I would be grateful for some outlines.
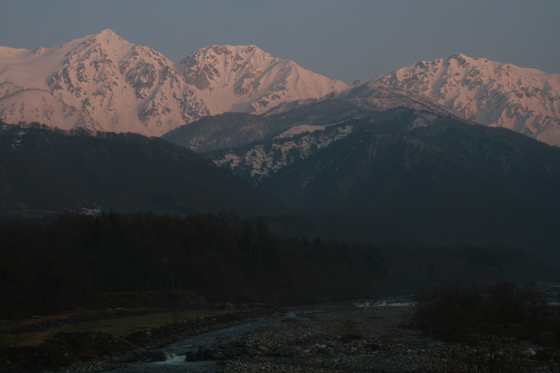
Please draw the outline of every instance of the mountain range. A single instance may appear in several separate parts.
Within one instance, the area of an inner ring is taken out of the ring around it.
[[[0,210],[76,211],[96,209],[124,211],[148,210],[184,214],[225,210],[245,215],[266,215],[277,234],[411,245],[483,245],[518,247],[558,261],[557,247],[560,200],[557,192],[560,185],[560,76],[459,54],[429,62],[425,60],[363,84],[348,85],[304,70],[293,62],[273,57],[254,46],[211,46],[195,52],[176,64],[146,46],[135,46],[108,30],[54,48],[31,51],[0,47],[0,119],[6,123],[31,122],[28,126],[3,126],[0,132]],[[49,130],[40,123],[70,131]]]
[[[146,135],[159,136],[179,126],[205,116],[231,111],[259,114],[282,103],[302,99],[320,98],[332,92],[339,92],[348,88],[348,84],[332,80],[304,69],[293,62],[276,58],[254,46],[210,46],[194,52],[178,63],[172,62],[160,53],[146,46],[136,46],[107,29],[100,33],[71,41],[54,48],[39,48],[34,51],[0,47],[0,118],[8,123],[35,121],[65,129],[84,127],[94,130],[117,132],[132,132]]]
[[[303,69],[294,62],[273,57],[255,46],[211,46],[195,51],[179,62],[172,62],[160,53],[146,46],[134,45],[108,29],[97,34],[74,40],[56,47],[31,50],[0,47],[0,119],[7,123],[37,122],[65,129],[84,127],[97,131],[130,132],[153,136],[160,136],[174,129],[202,118],[229,112],[270,115],[279,113],[320,100],[352,98],[377,99],[377,106],[395,107],[404,101],[429,103],[447,108],[459,116],[475,123],[511,129],[552,145],[560,145],[560,74],[550,74],[540,71],[458,54],[433,61],[421,61],[365,83],[349,85]]]

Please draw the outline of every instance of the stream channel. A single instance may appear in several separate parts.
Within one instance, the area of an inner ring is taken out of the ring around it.
[[[144,362],[128,363],[126,367],[109,372],[112,373],[119,373],[186,372],[193,372],[208,373],[216,371],[216,361],[185,362],[185,355],[187,351],[200,348],[215,348],[221,344],[231,343],[233,341],[239,340],[247,333],[262,327],[266,325],[288,319],[295,319],[308,322],[309,318],[305,316],[318,311],[305,311],[296,313],[290,312],[284,315],[264,320],[255,321],[226,328],[217,330],[182,340],[167,346],[159,349],[159,351],[163,351],[168,356],[168,360],[163,362]],[[231,339],[217,339],[217,337],[227,335]]]

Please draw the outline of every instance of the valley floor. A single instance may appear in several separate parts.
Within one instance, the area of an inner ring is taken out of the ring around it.
[[[0,371],[55,371],[67,373],[113,371],[132,371],[137,361],[157,361],[163,346],[213,330],[219,331],[234,325],[262,320],[275,316],[288,315],[285,319],[250,332],[237,341],[220,335],[208,347],[185,351],[187,361],[218,361],[217,373],[288,372],[447,372],[489,371],[489,365],[500,366],[509,372],[558,372],[558,365],[552,371],[546,366],[559,356],[558,352],[547,347],[545,343],[536,344],[531,341],[519,341],[505,336],[485,335],[462,336],[461,342],[446,342],[433,336],[433,330],[418,330],[411,322],[415,310],[414,306],[394,306],[360,307],[345,305],[327,306],[298,307],[296,312],[307,310],[302,318],[291,317],[290,309],[271,307],[219,315],[157,327],[132,334],[124,339],[105,332],[104,337],[115,351],[95,360],[86,359],[68,343],[74,334],[82,339],[95,337],[97,332],[58,334],[57,340],[36,349],[20,349],[18,353],[3,356],[12,359],[21,353],[27,353],[26,364],[17,367],[5,361],[0,366]],[[62,362],[68,354],[75,356],[64,369]],[[168,368],[189,370],[186,366],[175,365]],[[168,371],[161,364],[157,371]]]

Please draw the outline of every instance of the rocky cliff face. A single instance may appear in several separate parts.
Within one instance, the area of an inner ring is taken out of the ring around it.
[[[319,98],[333,92],[339,92],[348,88],[347,84],[329,79],[302,68],[292,61],[276,58],[254,46],[220,46],[215,45],[196,51],[182,61],[178,68],[183,74],[187,83],[193,85],[199,90],[198,94],[205,99],[209,106],[212,114],[216,114],[228,111],[239,111],[254,114],[260,114],[282,103],[298,100],[313,98]]]
[[[82,127],[103,131],[128,132],[159,136],[179,126],[208,115],[214,115],[229,111],[260,113],[286,101],[318,98],[332,92],[340,92],[348,87],[345,83],[332,80],[303,69],[293,62],[273,57],[254,46],[213,46],[196,51],[179,63],[174,63],[158,52],[146,46],[136,46],[107,29],[100,33],[75,40],[53,48],[40,48],[34,51],[0,47],[0,119],[10,123],[34,121],[67,129]]]

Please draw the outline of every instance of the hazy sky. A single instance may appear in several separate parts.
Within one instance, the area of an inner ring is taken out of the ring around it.
[[[149,45],[173,61],[179,61],[195,50],[212,44],[255,45],[277,57],[293,60],[303,67],[326,76],[350,83],[356,79],[365,81],[421,60],[433,60],[457,53],[538,69],[552,73],[560,73],[560,0],[517,1],[513,0],[384,0],[375,1],[341,0],[291,1],[283,0],[239,1],[235,0],[213,1],[162,0],[156,1],[132,0],[61,1],[57,0],[0,0],[0,45],[16,48],[34,49],[40,46],[51,47],[109,28],[132,43]]]

